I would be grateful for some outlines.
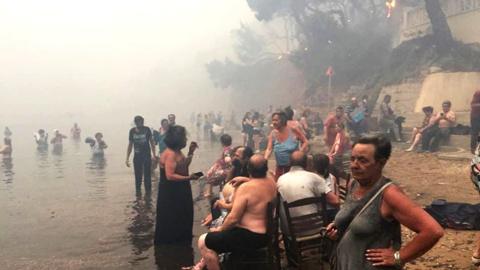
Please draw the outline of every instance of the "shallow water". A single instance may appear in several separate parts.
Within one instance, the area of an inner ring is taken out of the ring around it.
[[[93,135],[97,128],[80,126],[84,128],[81,141],[65,140],[62,153],[54,153],[52,147],[47,151],[37,151],[32,133],[40,127],[27,123],[9,126],[13,133],[13,156],[0,161],[0,255],[1,269],[179,269],[180,266],[191,263],[193,254],[198,259],[195,243],[199,235],[206,231],[198,224],[208,210],[207,201],[195,202],[194,241],[194,248],[164,247],[154,249],[153,245],[158,168],[153,179],[153,197],[135,195],[133,169],[125,166],[124,162],[128,135],[129,123],[123,123],[102,131],[106,142],[109,146],[103,158],[94,158],[88,145],[82,142],[87,135]],[[211,163],[218,157],[221,150],[219,145],[199,140],[200,147],[191,166],[191,172],[206,171]],[[64,125],[56,126],[67,136],[70,124],[64,121]],[[198,183],[192,183],[194,195],[198,194]]]

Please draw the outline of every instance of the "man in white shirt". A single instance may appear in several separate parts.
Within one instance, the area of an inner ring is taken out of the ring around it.
[[[292,153],[290,161],[291,163],[291,168],[289,172],[283,175],[278,180],[277,187],[284,201],[290,202],[311,197],[319,197],[325,194],[326,196],[326,201],[330,204],[335,206],[340,204],[339,199],[326,184],[325,179],[314,173],[306,171],[305,169],[307,165],[307,157],[305,153],[301,151],[296,151]],[[305,206],[290,209],[290,214],[292,217],[314,213],[318,210],[316,205],[309,205]]]

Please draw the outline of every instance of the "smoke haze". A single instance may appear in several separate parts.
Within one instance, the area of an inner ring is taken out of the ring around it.
[[[231,54],[230,30],[239,26],[241,22],[253,22],[254,18],[244,0],[226,1],[218,0],[196,1],[150,1],[86,0],[82,1],[64,0],[25,0],[7,1],[0,0],[0,94],[0,102],[2,123],[13,121],[12,117],[86,114],[92,116],[101,113],[116,115],[129,115],[139,113],[153,116],[182,110],[189,112],[216,108],[210,99],[221,90],[214,89],[203,66],[210,59]]]

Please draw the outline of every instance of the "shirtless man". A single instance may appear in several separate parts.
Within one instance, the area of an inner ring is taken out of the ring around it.
[[[212,230],[212,232],[200,236],[198,244],[201,253],[209,270],[215,270],[220,269],[218,257],[218,253],[233,252],[243,252],[258,249],[266,246],[268,241],[266,233],[267,229],[267,204],[275,199],[277,191],[275,182],[272,177],[267,176],[268,168],[267,161],[260,155],[253,155],[249,161],[248,165],[248,169],[250,176],[250,180],[238,187],[234,195],[232,209],[230,213],[226,218],[222,226]]]
[[[12,153],[12,143],[10,138],[9,137],[5,137],[4,140],[4,144],[1,148],[0,146],[0,154],[1,154],[5,157],[10,157]]]
[[[77,123],[74,123],[74,125],[71,129],[71,134],[73,139],[80,139],[81,131],[81,130]]]

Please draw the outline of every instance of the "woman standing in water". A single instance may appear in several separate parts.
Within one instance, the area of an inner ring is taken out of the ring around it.
[[[164,140],[167,148],[162,154],[159,161],[160,167],[160,177],[158,190],[156,223],[155,234],[155,245],[170,244],[191,245],[193,235],[192,231],[193,227],[193,203],[191,186],[189,181],[198,179],[200,175],[189,175],[189,166],[192,160],[194,152],[198,146],[195,142],[191,142],[187,158],[181,151],[186,145],[187,140],[185,127],[176,125],[169,127]]]

